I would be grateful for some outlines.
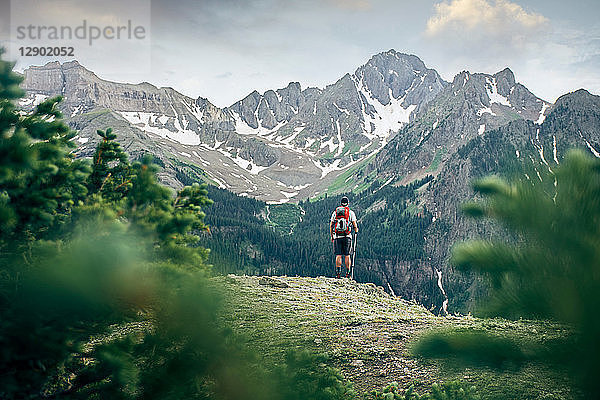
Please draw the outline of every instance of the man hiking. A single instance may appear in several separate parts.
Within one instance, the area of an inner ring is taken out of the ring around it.
[[[352,240],[351,231],[353,227],[357,235],[358,233],[357,219],[354,212],[348,208],[349,201],[347,197],[343,196],[340,203],[341,205],[335,209],[331,217],[330,224],[330,233],[331,239],[334,245],[334,253],[336,257],[335,267],[336,273],[336,277],[340,278],[342,262],[343,257],[346,268],[346,277],[350,277],[350,270],[351,266],[350,262],[351,240]]]

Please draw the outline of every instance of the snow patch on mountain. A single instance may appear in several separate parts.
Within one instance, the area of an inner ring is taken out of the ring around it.
[[[36,106],[40,104],[48,98],[49,96],[41,94],[34,94],[34,95],[27,98],[24,98],[19,101],[19,105],[24,107],[31,106]]]
[[[280,191],[280,193],[287,197],[289,199],[294,197],[300,192],[292,192]]]
[[[492,116],[496,116],[496,114],[492,111],[490,107],[483,107],[477,111],[477,115],[480,116],[481,116],[485,113],[488,113],[492,115]]]
[[[600,152],[599,152],[590,144],[588,140],[584,139],[586,145],[589,149],[596,157],[600,158]]]
[[[539,116],[538,120],[536,120],[535,124],[541,125],[544,121],[546,117],[545,113],[548,108],[551,107],[547,104],[545,102],[542,106]]]
[[[228,187],[225,183],[208,172],[207,173],[211,180],[212,180],[219,185],[217,186],[222,189],[226,189]]]
[[[273,133],[278,131],[284,124],[285,126],[286,121],[281,122],[271,129],[266,128],[259,123],[258,128],[253,128],[243,121],[239,114],[235,111],[232,111],[232,115],[234,119],[235,125],[235,130],[237,134],[243,135],[247,135],[266,136]]]
[[[80,113],[81,111],[82,106],[80,105],[79,105],[72,110],[74,111],[72,111],[70,116],[73,117]]]
[[[323,178],[328,174],[331,172],[342,169],[339,166],[341,159],[337,159],[332,163],[326,166],[322,165],[319,161],[313,160],[314,165],[321,170],[321,178]]]
[[[237,155],[234,157],[226,150],[220,148],[216,150],[218,151],[236,164],[240,167],[252,174],[255,175],[268,168],[268,167],[256,165],[254,162],[247,160]],[[233,150],[232,148],[228,150]]]
[[[390,104],[386,105],[379,102],[365,86],[363,80],[359,81],[358,90],[364,97],[369,105],[371,105],[376,111],[375,116],[366,113],[363,106],[363,114],[364,126],[363,135],[372,140],[376,137],[383,139],[387,139],[391,132],[395,132],[399,130],[406,124],[410,122],[411,115],[417,106],[413,105],[404,106],[405,96],[397,99],[393,97],[391,88],[389,88]],[[367,134],[367,128],[372,123],[376,128]]]
[[[338,149],[335,155],[337,157],[341,156],[342,153],[344,148],[344,141],[342,140],[341,131],[339,123],[339,119],[337,122],[336,120],[337,129],[337,133]]]
[[[507,106],[512,107],[512,106],[508,98],[505,97],[498,93],[497,83],[495,77],[488,78],[486,78],[487,85],[486,83],[486,89],[490,103],[490,104],[497,103]]]
[[[146,132],[151,133],[160,137],[173,140],[181,144],[190,145],[200,145],[200,139],[196,132],[187,129],[183,129],[180,124],[178,119],[164,115],[158,115],[154,113],[135,111],[119,111],[118,113],[129,122],[133,125]],[[177,129],[173,130],[166,127],[166,125],[170,119],[174,120],[173,126]]]

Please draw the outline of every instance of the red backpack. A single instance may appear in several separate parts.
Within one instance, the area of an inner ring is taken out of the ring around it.
[[[335,215],[335,219],[334,232],[338,235],[349,235],[351,230],[350,227],[349,211],[349,207],[345,206],[340,206],[336,208]]]

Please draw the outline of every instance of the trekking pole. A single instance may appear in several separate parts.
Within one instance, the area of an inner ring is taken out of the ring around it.
[[[354,237],[353,250],[351,268],[351,279],[354,280],[354,273],[355,259],[356,253],[357,239],[358,235],[357,232],[355,232]]]
[[[337,278],[341,277],[340,276],[340,271],[337,266],[336,260],[335,249],[335,245],[333,241],[332,242],[333,256],[334,272],[334,276]]]

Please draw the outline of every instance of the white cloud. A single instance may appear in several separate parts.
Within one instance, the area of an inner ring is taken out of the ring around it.
[[[509,39],[519,38],[526,35],[538,33],[546,28],[548,19],[542,15],[526,11],[519,5],[506,0],[497,0],[493,3],[487,0],[453,0],[449,3],[443,2],[435,5],[435,14],[427,21],[426,34],[431,37],[459,34],[463,37],[465,33],[476,39],[479,36]]]
[[[429,18],[423,36],[425,52],[424,56],[432,67],[438,70],[445,79],[451,80],[458,71],[467,69],[473,72],[495,73],[506,67],[513,69],[517,79],[535,94],[551,102],[562,94],[583,87],[596,94],[600,88],[600,79],[597,71],[600,61],[600,32],[598,28],[576,27],[554,15],[552,21],[542,15],[525,9],[518,4],[505,0],[449,0],[435,5],[434,12]]]

